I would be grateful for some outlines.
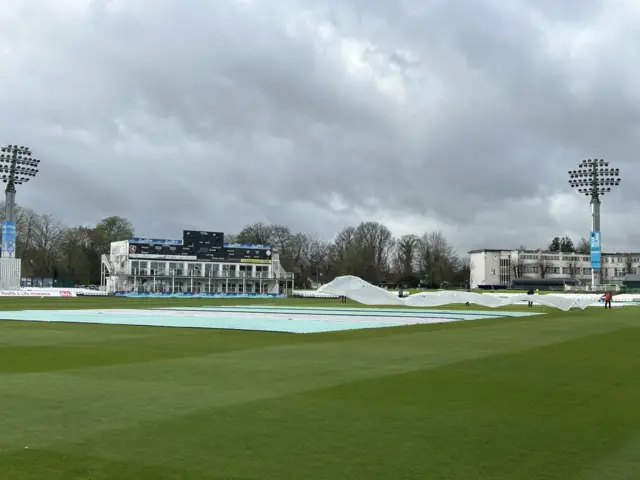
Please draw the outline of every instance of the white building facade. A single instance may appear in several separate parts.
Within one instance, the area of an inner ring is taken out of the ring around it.
[[[571,252],[558,252],[519,250],[482,249],[470,251],[470,288],[477,288],[481,286],[508,286],[516,279],[571,279],[585,285],[591,285],[591,278],[590,255]],[[610,285],[621,284],[627,274],[640,274],[640,253],[602,253],[601,283]]]
[[[101,288],[109,293],[125,292],[184,293],[217,293],[224,294],[257,293],[280,294],[293,287],[294,276],[281,267],[278,254],[272,250],[270,246],[229,243],[203,246],[188,241],[186,237],[182,240],[174,240],[138,238],[111,243],[109,254],[101,256]]]

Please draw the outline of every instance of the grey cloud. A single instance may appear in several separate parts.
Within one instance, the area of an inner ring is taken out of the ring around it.
[[[336,195],[354,211],[392,211],[416,214],[443,224],[460,249],[494,244],[538,244],[563,231],[588,232],[588,204],[573,202],[575,210],[560,218],[549,207],[558,194],[568,193],[567,174],[582,158],[600,156],[613,160],[625,173],[625,187],[605,201],[609,239],[620,249],[630,248],[640,235],[620,214],[628,205],[637,206],[640,198],[632,187],[640,181],[634,157],[638,131],[637,68],[627,60],[635,13],[615,10],[612,2],[589,0],[569,10],[552,1],[525,2],[470,1],[394,2],[351,0],[260,2],[155,0],[83,2],[49,0],[31,8],[13,0],[4,9],[16,17],[10,22],[0,16],[1,48],[10,53],[12,67],[0,80],[0,126],[7,140],[28,143],[43,160],[42,175],[19,194],[19,202],[54,214],[70,223],[96,221],[103,215],[122,214],[132,219],[142,235],[174,236],[187,227],[237,231],[245,222],[264,221],[283,223],[329,237],[348,222],[359,220],[352,213],[331,210],[329,200]],[[547,46],[555,29],[590,27],[595,33],[606,33],[614,21],[620,34],[606,34],[578,58],[551,52]]]

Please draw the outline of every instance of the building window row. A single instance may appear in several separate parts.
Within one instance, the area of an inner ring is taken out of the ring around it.
[[[590,262],[590,256],[566,256],[541,254],[520,254],[519,257],[522,260],[536,260],[557,261]],[[602,263],[616,263],[620,264],[631,263],[640,263],[640,257],[615,256],[603,255],[602,258]],[[500,260],[502,266],[504,260],[508,264],[511,261],[508,259]]]
[[[590,262],[591,258],[586,256],[582,257],[561,257],[554,255],[540,255],[542,256],[524,254],[519,256],[520,260],[533,260],[538,261],[542,260],[548,262]],[[618,257],[602,256],[602,264],[626,264],[631,263],[635,264],[640,263],[640,257]],[[501,265],[503,265],[502,261],[501,259]]]
[[[238,264],[211,263],[207,262],[177,262],[151,261],[131,260],[131,268],[138,270],[163,270],[186,271],[251,271],[255,270],[257,272],[264,271],[268,271],[269,265]]]
[[[269,289],[266,285],[262,285],[256,282],[251,283],[231,282],[226,283],[188,282],[171,281],[166,279],[153,281],[138,279],[135,284],[131,286],[130,290],[139,292],[174,293],[182,293],[186,292],[195,293],[268,293]]]
[[[603,263],[619,263],[624,264],[629,262],[634,263],[640,263],[640,257],[624,257],[618,256],[616,257],[607,256],[603,257]]]
[[[131,260],[130,269],[127,273],[133,276],[148,276],[207,277],[230,278],[234,277],[257,278],[269,278],[270,269],[268,265],[233,264],[213,263],[174,262],[156,261],[147,261]]]
[[[545,270],[545,274],[556,275],[561,274],[566,276],[579,275],[591,275],[591,268],[573,267],[564,267],[548,266]],[[526,265],[522,267],[522,273],[531,275],[540,274],[542,269],[537,265]]]

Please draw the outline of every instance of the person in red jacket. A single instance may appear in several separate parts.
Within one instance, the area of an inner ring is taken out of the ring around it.
[[[604,294],[603,298],[605,301],[605,308],[607,308],[611,309],[612,293],[609,291]]]

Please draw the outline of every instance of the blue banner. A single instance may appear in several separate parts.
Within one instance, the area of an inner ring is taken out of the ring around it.
[[[270,245],[260,244],[241,243],[233,242],[225,242],[224,245],[225,248],[235,248],[248,249],[252,249],[271,250],[272,247]]]
[[[150,238],[135,237],[128,240],[131,243],[141,244],[158,245],[163,245],[176,246],[183,245],[183,241],[181,240],[162,239]]]
[[[590,235],[590,241],[591,263],[591,269],[601,269],[601,231],[592,231]]]
[[[16,237],[17,231],[15,222],[2,222],[2,251],[5,255],[13,257],[15,253],[16,247]]]

